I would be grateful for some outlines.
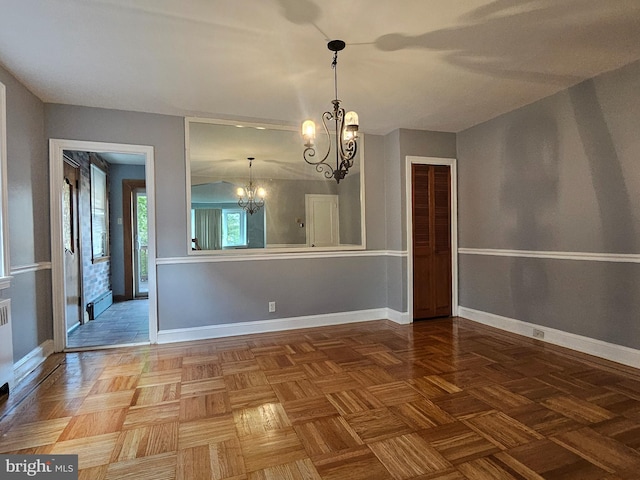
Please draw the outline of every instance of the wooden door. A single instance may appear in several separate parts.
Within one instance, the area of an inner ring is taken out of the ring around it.
[[[339,204],[337,195],[308,194],[305,196],[307,231],[306,229],[307,241],[307,245],[313,247],[322,247],[339,245]]]
[[[62,210],[63,222],[63,235],[65,280],[66,330],[68,331],[75,325],[83,322],[83,316],[81,312],[81,277],[80,273],[81,261],[79,234],[78,194],[79,176],[79,168],[70,164],[65,161],[63,173],[63,206]]]
[[[433,318],[451,315],[452,307],[451,302],[452,294],[451,277],[451,174],[449,166],[412,164],[413,269],[413,319]]]

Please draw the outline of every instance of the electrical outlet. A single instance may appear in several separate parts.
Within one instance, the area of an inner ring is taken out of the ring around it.
[[[276,302],[274,301],[270,301],[268,305],[268,309],[269,313],[272,313],[276,311]]]
[[[544,339],[544,331],[539,329],[535,329],[534,327],[533,332],[533,337],[536,338],[540,339]]]

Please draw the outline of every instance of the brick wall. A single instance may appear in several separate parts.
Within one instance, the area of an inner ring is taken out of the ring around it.
[[[102,160],[95,154],[87,152],[65,151],[66,155],[80,164],[79,204],[80,233],[82,260],[82,288],[83,308],[98,296],[111,289],[111,269],[109,260],[94,263],[92,259],[91,228],[90,191],[91,182],[90,167],[92,159],[107,171],[107,188],[109,188],[108,164]]]

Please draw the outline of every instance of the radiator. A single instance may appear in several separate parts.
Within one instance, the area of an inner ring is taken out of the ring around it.
[[[112,305],[113,301],[113,296],[111,290],[109,290],[100,295],[87,305],[87,311],[89,315],[89,319],[92,320],[96,318],[108,308]]]
[[[0,392],[4,393],[14,386],[14,372],[13,351],[11,318],[10,299],[0,300]]]

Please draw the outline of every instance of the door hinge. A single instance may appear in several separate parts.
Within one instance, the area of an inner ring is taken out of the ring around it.
[[[82,303],[82,301],[80,297],[78,297],[78,301],[77,304],[78,302],[78,307],[81,307]]]

